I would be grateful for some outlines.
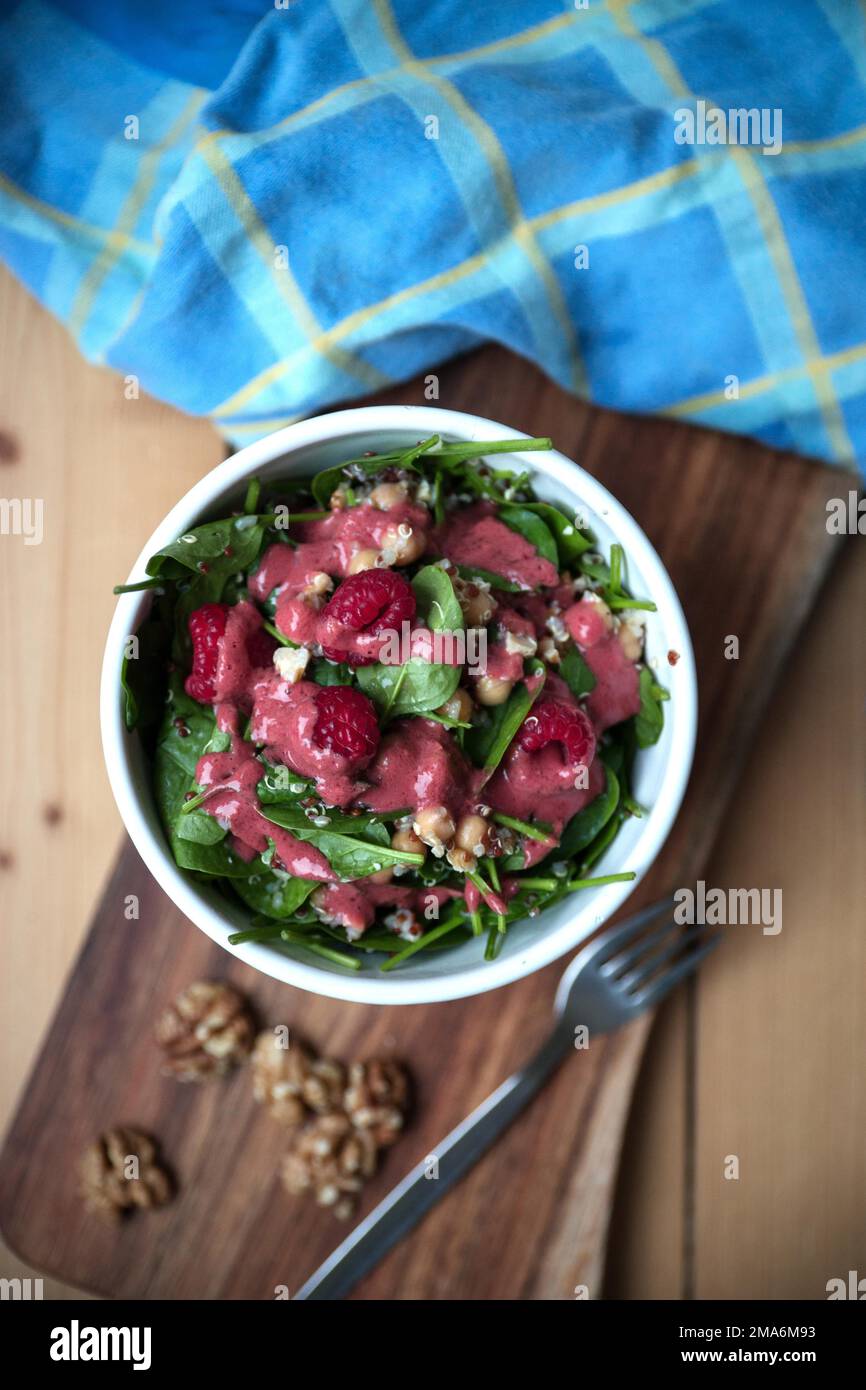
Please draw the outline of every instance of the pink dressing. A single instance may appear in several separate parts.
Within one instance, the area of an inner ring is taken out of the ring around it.
[[[319,795],[330,805],[347,806],[363,785],[354,775],[363,767],[365,759],[352,760],[333,749],[319,747],[312,738],[318,716],[315,698],[321,688],[316,683],[303,680],[293,684],[274,673],[259,680],[255,687],[250,733],[252,739],[265,745],[266,754],[272,761],[284,764],[306,777],[315,779]]]
[[[493,679],[517,681],[522,679],[525,655],[518,650],[508,651],[508,634],[521,638],[535,638],[535,626],[533,621],[512,609],[500,604],[497,610],[492,627],[496,639],[488,641],[486,665],[486,674]]]
[[[269,545],[249,586],[254,597],[262,602],[276,589],[280,591],[277,599],[276,624],[286,635],[299,642],[313,640],[311,627],[305,609],[315,617],[315,606],[298,597],[309,585],[314,575],[321,573],[334,577],[346,577],[351,560],[357,551],[365,549],[381,550],[388,530],[404,524],[416,531],[427,532],[431,524],[430,514],[426,508],[414,504],[407,499],[386,510],[379,509],[367,500],[354,507],[333,511],[326,519],[301,523],[291,529],[292,539],[300,541],[296,549],[281,543]]]
[[[229,609],[225,631],[219,642],[217,662],[214,684],[215,703],[233,702],[249,710],[252,667],[247,648],[248,640],[262,628],[262,618],[255,606],[242,600]]]
[[[401,908],[421,917],[433,898],[440,908],[448,901],[460,896],[456,889],[449,888],[427,887],[418,888],[394,883],[380,884],[362,880],[348,884],[331,884],[316,892],[314,906],[326,920],[344,927],[350,932],[360,934],[372,924],[377,910],[381,907]]]
[[[627,659],[615,632],[609,629],[603,611],[597,603],[584,599],[567,610],[564,615],[565,624],[580,648],[586,662],[596,679],[596,685],[587,698],[585,707],[598,733],[638,713],[640,706],[638,667]]]
[[[485,789],[485,796],[497,811],[528,822],[536,818],[551,824],[557,837],[570,818],[581,810],[603,790],[605,783],[604,767],[596,756],[585,779],[579,779],[575,769],[565,757],[560,744],[551,743],[537,752],[530,752],[513,743],[492,779]],[[587,780],[588,786],[575,785],[576,780]]]
[[[539,555],[529,541],[509,528],[497,518],[493,504],[481,501],[449,514],[445,523],[434,535],[432,544],[435,551],[458,564],[479,567],[499,574],[526,589],[557,585],[559,578],[556,566]]]
[[[476,802],[481,773],[470,766],[446,728],[437,722],[421,718],[397,720],[383,739],[375,758],[364,774],[370,785],[358,796],[358,801],[375,811],[391,811],[406,808],[418,809],[433,805],[444,805],[455,816]]]
[[[321,852],[268,821],[258,809],[256,786],[264,772],[252,745],[243,741],[237,733],[237,710],[229,705],[219,705],[217,709],[217,727],[231,736],[231,749],[220,753],[206,753],[199,759],[196,770],[196,781],[204,789],[217,788],[204,803],[204,808],[231,831],[243,858],[266,851],[269,837],[273,842],[279,865],[294,876],[328,882],[336,877],[327,860]],[[252,853],[243,854],[244,847]]]

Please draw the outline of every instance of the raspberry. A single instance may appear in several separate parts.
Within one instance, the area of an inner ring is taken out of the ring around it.
[[[315,696],[317,718],[312,738],[319,747],[334,751],[354,760],[369,759],[376,753],[379,744],[380,734],[375,711],[371,701],[360,690],[344,686],[320,687]]]
[[[572,766],[589,766],[595,753],[596,739],[593,727],[587,715],[577,706],[549,697],[543,697],[537,703],[522,724],[518,737],[520,747],[530,752],[536,752],[553,742],[561,743]]]
[[[320,621],[326,633],[341,629],[371,637],[388,630],[399,632],[403,621],[411,621],[416,611],[415,596],[408,581],[396,571],[385,569],[373,569],[356,574],[344,579],[322,612]],[[365,665],[374,660],[376,656],[343,651],[331,644],[322,643],[324,654],[331,660],[345,660],[354,665]]]
[[[322,654],[329,660],[336,663],[346,663],[354,667],[370,665],[375,663],[376,659],[375,655],[364,655],[356,653],[352,653],[329,646],[322,643]]]
[[[193,647],[192,672],[185,680],[185,690],[190,697],[202,704],[212,703],[214,698],[219,642],[226,629],[229,609],[228,605],[217,603],[209,603],[192,612],[188,619],[188,627]]]

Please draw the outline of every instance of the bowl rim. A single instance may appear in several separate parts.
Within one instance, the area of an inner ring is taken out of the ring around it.
[[[533,939],[523,950],[491,962],[479,961],[434,978],[413,977],[410,971],[392,975],[336,975],[259,943],[228,944],[231,927],[214,907],[201,899],[171,857],[168,845],[154,834],[145,815],[131,766],[131,738],[123,719],[119,673],[123,646],[129,634],[135,631],[148,596],[146,591],[119,596],[107,637],[100,680],[100,718],[104,756],[111,788],[124,826],[146,866],[173,903],[210,938],[246,964],[275,979],[313,993],[352,1002],[396,1005],[443,1002],[485,992],[532,974],[586,939],[586,900],[565,923]],[[555,480],[567,480],[589,512],[605,521],[648,580],[671,647],[679,653],[676,723],[666,777],[627,861],[637,878],[593,890],[594,933],[632,894],[661,850],[679,811],[691,771],[697,728],[697,684],[693,649],[683,610],[663,562],[637,522],[613,494],[582,467],[556,450],[520,454],[519,450],[501,459],[525,461],[530,468]],[[412,429],[422,438],[432,433],[470,440],[529,438],[523,431],[468,413],[427,406],[385,405],[353,408],[299,421],[247,446],[212,469],[183,495],[154,530],[132,567],[128,583],[142,579],[148,557],[198,521],[218,495],[235,488],[260,467],[285,454],[363,432]]]

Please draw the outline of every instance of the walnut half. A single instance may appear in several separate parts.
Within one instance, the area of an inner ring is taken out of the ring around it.
[[[313,1194],[319,1205],[332,1208],[336,1216],[346,1220],[354,1212],[357,1196],[364,1184],[376,1171],[377,1147],[371,1133],[355,1129],[346,1115],[335,1113],[318,1117],[297,1134],[283,1162],[282,1175],[285,1188],[293,1195]]]
[[[229,985],[221,982],[197,981],[185,988],[159,1018],[154,1036],[166,1055],[162,1073],[182,1081],[203,1081],[215,1076],[225,1075],[231,1068],[245,1060],[252,1045],[253,1025],[246,1001],[241,994]]]
[[[407,1074],[399,1064],[390,1059],[370,1059],[352,1064],[349,1071],[349,1079],[344,1098],[344,1108],[352,1123],[358,1130],[370,1133],[377,1147],[386,1147],[394,1143],[402,1130],[409,1101],[409,1084]]]
[[[341,1109],[345,1084],[345,1072],[341,1064],[329,1058],[317,1058],[301,1043],[294,1041],[284,1047],[276,1033],[266,1030],[257,1037],[252,1055],[253,1087],[255,1099],[265,1105],[273,1118],[284,1125],[294,1126],[304,1122],[310,1110],[320,1116]]]
[[[158,1163],[155,1143],[147,1136],[130,1128],[118,1126],[106,1132],[85,1150],[79,1164],[80,1191],[88,1208],[112,1223],[120,1219],[124,1212],[136,1207],[147,1208],[163,1205],[172,1196],[172,1183],[167,1173]]]

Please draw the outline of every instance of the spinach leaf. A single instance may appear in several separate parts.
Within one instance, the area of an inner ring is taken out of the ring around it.
[[[179,839],[206,845],[219,843],[226,836],[226,831],[215,818],[202,809],[187,810],[185,799],[179,811],[175,824],[175,834]],[[227,751],[231,744],[231,736],[226,732],[214,728],[211,736],[203,750],[203,754]],[[200,792],[201,788],[193,781],[188,791]]]
[[[650,668],[645,666],[641,669],[639,681],[640,707],[634,723],[635,737],[638,747],[644,748],[655,744],[661,735],[664,723],[662,701],[669,698],[668,692],[657,683]]]
[[[559,668],[559,673],[565,681],[572,693],[577,698],[592,691],[596,685],[596,679],[581,653],[576,646],[569,646],[562,658]]]
[[[369,824],[365,829],[363,838],[356,838],[330,829],[313,825],[302,810],[296,807],[271,805],[263,807],[262,813],[273,823],[286,829],[297,838],[314,845],[327,859],[339,877],[345,880],[365,877],[393,863],[408,863],[417,865],[423,862],[421,856],[393,849],[390,845],[387,829],[382,825]]]
[[[258,914],[277,920],[292,918],[318,885],[317,881],[294,877],[271,869],[253,874],[248,878],[235,881],[234,888],[245,904]]]
[[[541,661],[534,660],[529,663],[530,675],[542,677],[531,692],[523,682],[517,683],[507,701],[486,711],[486,719],[471,729],[466,735],[466,751],[475,765],[484,769],[489,777],[500,763],[522,723],[543,688],[546,669]]]
[[[565,828],[557,848],[546,858],[545,862],[568,859],[587,848],[614,815],[620,800],[620,785],[615,773],[608,767],[606,771],[606,782],[604,790],[570,820]]]
[[[499,508],[498,517],[509,529],[522,536],[533,546],[540,555],[558,567],[559,555],[557,544],[546,523],[539,515],[525,507],[505,505]]]
[[[523,503],[523,510],[534,513],[543,520],[556,540],[559,560],[562,566],[567,566],[580,555],[591,548],[592,543],[580,530],[574,520],[570,520],[561,510],[551,504],[538,502],[532,503]]]
[[[124,720],[128,730],[150,727],[157,722],[165,707],[164,691],[167,661],[170,653],[173,627],[170,598],[165,592],[154,596],[150,610],[135,635],[137,639],[137,656],[123,655],[120,677],[123,699]]]
[[[461,577],[470,580],[481,580],[489,584],[492,589],[513,593],[523,592],[521,585],[502,576],[481,567],[457,564],[456,569]]]
[[[219,599],[228,576],[250,569],[258,557],[265,530],[264,518],[245,514],[204,524],[184,534],[151,557],[146,566],[147,575],[178,580],[194,575],[204,597],[202,601]]]
[[[401,667],[378,663],[356,669],[358,685],[373,701],[382,716],[417,714],[436,709],[451,697],[459,683],[461,667],[412,658]],[[412,581],[420,618],[431,630],[458,633],[464,630],[463,615],[451,581],[446,572],[439,566],[429,565],[419,571]]]
[[[176,862],[179,867],[212,876],[245,877],[255,870],[256,860],[248,863],[228,849],[223,839],[218,843],[205,843],[182,839],[178,833],[178,822],[187,791],[195,784],[196,764],[213,734],[214,720],[212,712],[199,706],[179,716],[172,707],[166,714],[156,743],[154,769],[154,791],[158,809]]]
[[[313,478],[311,488],[314,497],[321,507],[328,508],[332,493],[348,479],[371,478],[388,467],[418,472],[415,459],[439,443],[439,436],[435,435],[411,448],[350,460],[322,471]]]
[[[620,814],[615,814],[608,821],[588,847],[584,855],[581,866],[581,872],[586,873],[602,856],[618,834],[622,824],[622,818]]]
[[[352,671],[347,663],[334,663],[324,658],[317,658],[312,664],[309,674],[311,679],[321,686],[348,685],[352,683]]]

